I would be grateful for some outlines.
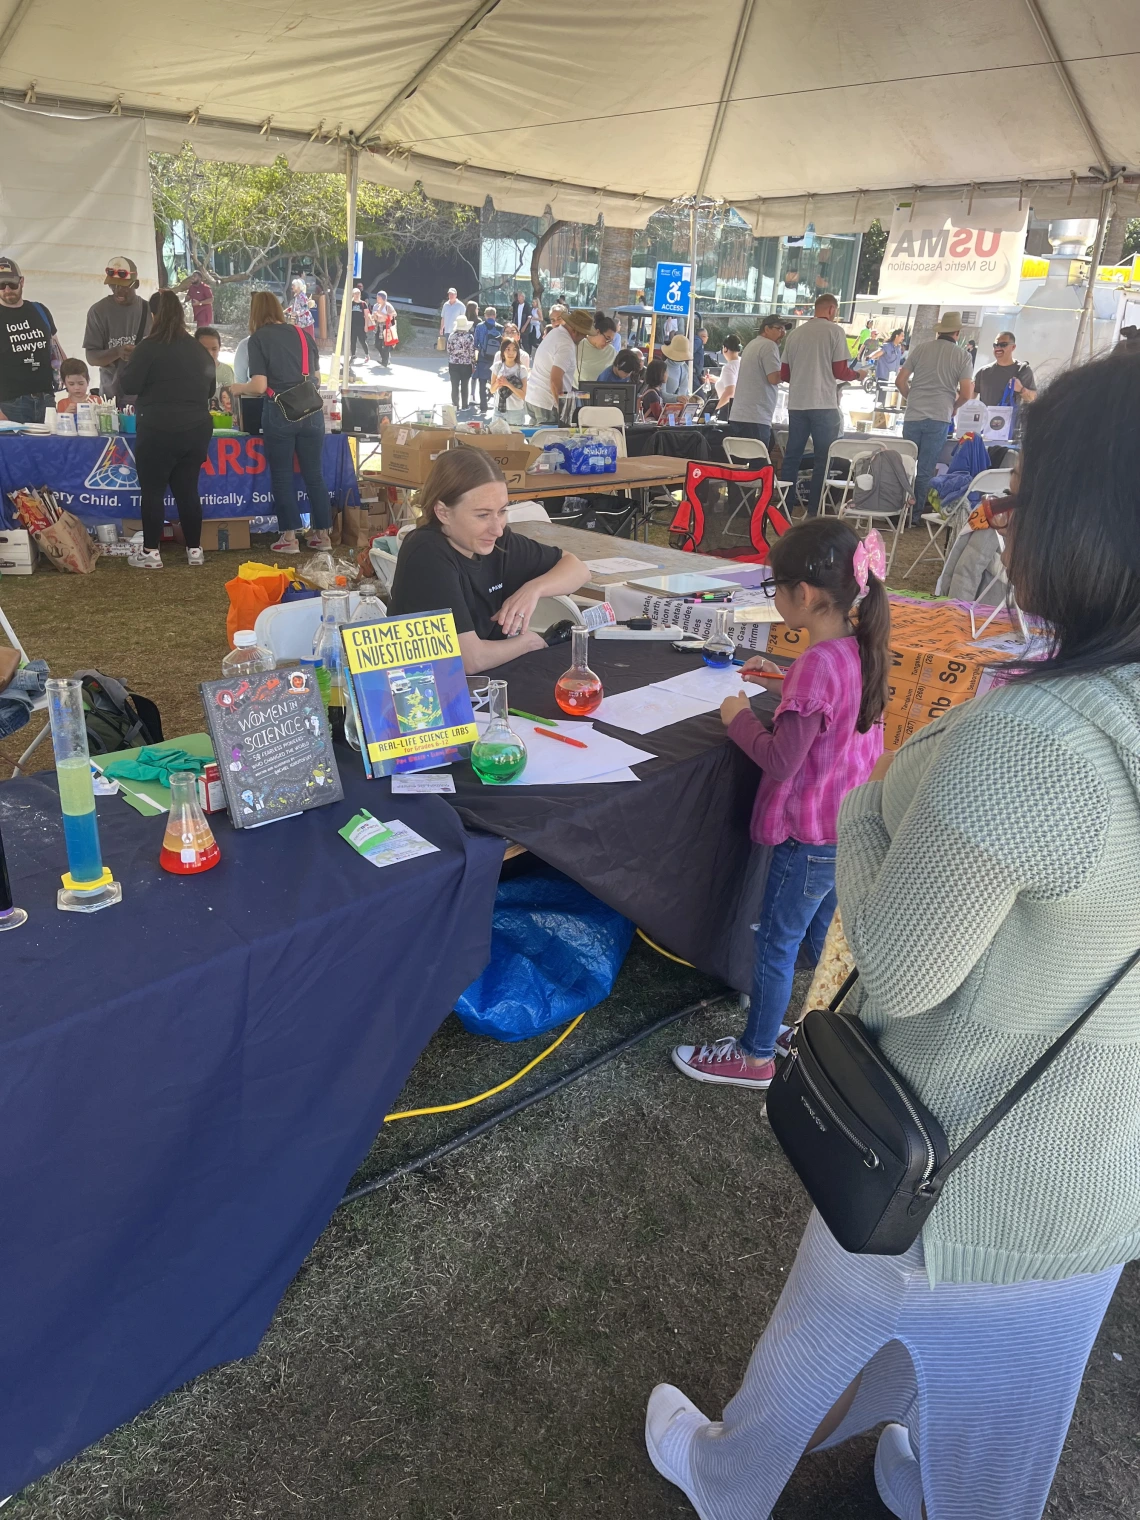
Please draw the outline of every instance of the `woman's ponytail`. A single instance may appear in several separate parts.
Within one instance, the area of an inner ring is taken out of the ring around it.
[[[868,591],[858,603],[856,631],[862,674],[862,695],[856,728],[859,733],[866,733],[881,719],[886,705],[889,681],[891,620],[889,599],[883,583],[872,572],[868,572]]]

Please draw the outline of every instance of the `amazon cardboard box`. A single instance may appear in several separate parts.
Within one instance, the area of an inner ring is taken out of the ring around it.
[[[380,468],[384,476],[407,486],[417,487],[423,484],[435,458],[449,447],[455,436],[451,429],[420,427],[404,424],[395,424],[382,421],[380,427]]]
[[[542,453],[542,449],[531,444],[520,434],[499,434],[487,433],[479,434],[457,433],[454,437],[454,446],[479,448],[494,457],[502,470],[509,490],[517,490],[525,485],[526,472]]]

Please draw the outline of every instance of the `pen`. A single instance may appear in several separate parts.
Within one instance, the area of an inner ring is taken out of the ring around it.
[[[536,715],[514,707],[508,707],[508,714],[519,717],[535,723],[547,723],[556,726],[555,720],[547,720]]]
[[[559,741],[572,746],[584,749],[589,748],[586,744],[580,741],[542,727],[536,727],[534,731],[536,733]]]

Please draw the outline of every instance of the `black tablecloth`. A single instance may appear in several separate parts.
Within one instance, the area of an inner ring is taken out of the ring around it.
[[[649,423],[638,423],[626,428],[626,446],[628,456],[658,455],[721,462],[727,462],[723,448],[724,428],[714,423],[675,428]]]
[[[467,766],[454,766],[457,791],[453,800],[465,822],[521,843],[632,920],[657,943],[744,991],[750,986],[751,950],[746,927],[756,915],[746,906],[756,888],[749,874],[749,822],[760,773],[753,763],[727,739],[717,711],[640,737],[599,723],[601,729],[659,757],[636,766],[639,782],[549,787],[493,787],[482,785]],[[696,667],[701,656],[678,653],[669,643],[591,642],[590,663],[610,695],[643,686]],[[569,664],[568,644],[522,657],[492,674],[507,681],[510,704],[541,717],[561,717],[552,689]],[[779,698],[766,691],[755,699],[756,710],[773,712]]]
[[[0,1019],[0,1495],[12,1493],[208,1367],[253,1353],[285,1289],[327,1221],[424,1045],[487,959],[502,842],[465,832],[454,812],[434,797],[390,799],[387,783],[366,782],[344,750],[345,801],[258,829],[234,832],[222,816],[213,820],[223,859],[198,878],[173,878],[157,866],[165,817],[142,818],[117,797],[97,805],[104,858],[124,887],[123,903],[90,916],[58,912],[54,898],[66,860],[54,776],[0,785],[0,813],[16,901],[32,915],[26,927],[0,936],[5,989]],[[362,805],[384,820],[401,818],[439,851],[380,870],[355,854],[336,832]]]

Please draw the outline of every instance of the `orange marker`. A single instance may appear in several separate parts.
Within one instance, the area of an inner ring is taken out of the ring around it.
[[[556,733],[548,729],[536,726],[533,731],[536,733],[578,748],[587,749],[588,747],[584,742],[574,739],[560,733]]]

